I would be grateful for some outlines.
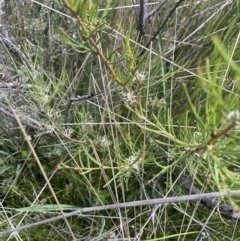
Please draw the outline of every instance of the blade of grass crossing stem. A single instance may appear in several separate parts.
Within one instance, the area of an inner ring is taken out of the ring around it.
[[[158,46],[160,53],[160,55],[163,55],[164,51],[164,49],[162,39],[162,32],[160,32],[159,35],[158,42]],[[167,74],[166,71],[166,66],[165,62],[163,58],[160,58],[161,68],[162,76],[165,76]],[[166,81],[163,81],[162,84],[163,96],[165,100],[166,98]],[[164,123],[167,123],[167,107],[168,106],[164,105]]]
[[[193,113],[196,118],[196,119],[200,125],[204,128],[205,126],[200,117],[197,113],[195,108],[192,103],[188,92],[186,86],[185,82],[184,84],[183,82],[183,88],[188,102],[191,109]]]

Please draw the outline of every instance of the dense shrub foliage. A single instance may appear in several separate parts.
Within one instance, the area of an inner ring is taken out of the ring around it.
[[[228,192],[239,189],[239,153],[240,92],[239,47],[239,1],[183,1],[141,1],[111,0],[103,1],[65,0],[45,1],[13,0],[1,1],[0,68],[1,75],[0,90],[0,158],[1,232],[23,226],[21,231],[5,234],[4,239],[11,236],[11,240],[202,240],[237,240],[239,233],[237,226],[239,200],[234,195],[216,199],[211,198],[157,205],[145,205],[144,200],[167,197],[180,197],[184,195],[214,192]],[[70,213],[81,208],[123,203],[142,200],[142,205],[122,208],[105,209],[74,215]],[[53,221],[48,220],[64,213],[70,216]],[[44,222],[35,227],[28,225]]]

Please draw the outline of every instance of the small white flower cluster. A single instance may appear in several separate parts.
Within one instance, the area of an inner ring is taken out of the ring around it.
[[[240,129],[240,111],[238,110],[233,110],[235,111],[231,111],[227,116],[227,119],[230,124],[234,124],[235,123],[237,129]]]
[[[142,82],[146,80],[146,72],[141,72],[137,71],[133,79],[133,83],[136,82]]]
[[[140,171],[139,167],[137,163],[134,163],[139,156],[140,152],[141,151],[138,151],[136,152],[132,155],[127,158],[126,157],[126,162],[130,164],[132,169],[136,171],[138,174]]]
[[[106,136],[105,134],[103,137],[98,137],[99,140],[102,147],[106,148],[112,144],[112,143]]]
[[[129,93],[123,92],[119,93],[122,95],[124,103],[127,104],[133,105],[137,102],[136,100],[136,96],[132,93],[134,92],[127,92]]]

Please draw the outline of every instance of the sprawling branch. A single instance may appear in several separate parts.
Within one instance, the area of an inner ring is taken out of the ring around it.
[[[169,13],[166,18],[159,27],[156,32],[145,46],[145,48],[142,48],[139,53],[138,56],[139,57],[140,57],[145,53],[146,49],[150,46],[151,42],[152,42],[156,39],[160,32],[166,24],[173,14],[178,7],[184,0],[179,0],[174,6]]]
[[[144,36],[145,32],[146,17],[147,13],[147,2],[149,1],[145,0],[140,0],[140,7],[139,16],[138,21],[139,19],[138,25],[138,29],[140,33],[140,36]]]
[[[68,1],[69,0],[62,0],[67,9],[71,12],[76,19],[83,32],[84,35],[89,39],[90,43],[95,49],[97,53],[103,62],[114,80],[125,89],[126,92],[130,92],[129,88],[126,86],[124,82],[117,77],[115,72],[112,66],[108,63],[107,59],[104,55],[100,48],[98,46],[96,42],[90,35],[88,30],[78,13],[74,11]]]
[[[205,197],[200,199],[200,201],[203,205],[209,209],[214,210],[216,210],[220,212],[222,216],[228,219],[232,219],[236,220],[240,223],[240,214],[239,212],[234,210],[234,208],[230,205],[218,205],[218,202],[214,200],[216,199],[213,197]],[[184,173],[184,171],[179,168],[175,167],[173,174],[175,179],[176,179],[180,186],[184,188],[189,194],[194,195],[198,195],[202,193],[201,190],[196,187],[193,182],[191,177],[190,177]],[[154,143],[153,139],[149,136],[149,141],[151,145],[158,154],[161,155],[162,159],[167,163],[169,163],[170,158],[164,150]],[[154,187],[153,194],[154,196],[155,189]]]
[[[147,20],[156,14],[168,0],[161,0],[163,1],[159,2],[159,4],[152,10],[148,13],[146,14],[145,19],[146,20]]]
[[[64,218],[67,218],[75,216],[80,216],[85,213],[100,211],[111,210],[115,209],[142,206],[158,204],[164,204],[169,203],[182,202],[198,200],[208,200],[206,199],[212,200],[216,198],[224,197],[229,196],[237,196],[240,194],[240,190],[236,190],[236,191],[227,192],[223,193],[218,192],[208,193],[204,193],[191,195],[187,195],[176,197],[167,197],[156,199],[152,199],[137,201],[128,202],[112,204],[107,205],[90,207],[80,208],[77,210],[73,211],[69,213],[64,213],[64,215],[60,215],[51,218],[25,225],[10,229],[10,230],[0,232],[0,237],[3,236],[10,234],[14,232],[17,232],[38,226],[51,223]],[[233,218],[239,221],[240,219],[240,215],[236,212],[232,214]],[[36,209],[37,211],[37,207],[32,207]]]
[[[138,37],[139,41],[137,42],[141,42],[142,37],[145,35],[145,28],[147,20],[160,10],[161,8],[168,0],[163,0],[152,10],[148,13],[147,11],[147,7],[148,1],[146,0],[140,0],[140,8],[139,13],[137,8],[135,5],[134,8],[135,15],[137,26],[137,30],[139,31],[139,35]],[[136,1],[134,0],[132,0],[133,4],[136,5]]]

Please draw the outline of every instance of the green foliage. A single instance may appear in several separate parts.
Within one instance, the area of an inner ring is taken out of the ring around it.
[[[86,32],[59,1],[43,1],[19,5],[19,1],[10,1],[9,6],[9,33],[20,46],[40,75],[36,76],[19,59],[3,46],[4,58],[0,62],[1,71],[5,74],[5,82],[14,83],[18,88],[1,91],[1,110],[0,165],[2,209],[0,216],[3,231],[10,228],[9,219],[13,226],[28,224],[52,217],[61,210],[65,212],[74,210],[78,207],[89,207],[151,198],[152,186],[155,178],[159,178],[156,188],[156,197],[173,196],[188,194],[174,178],[174,171],[179,168],[193,179],[194,185],[204,192],[234,190],[240,187],[239,174],[239,128],[240,116],[239,87],[240,73],[238,61],[239,51],[238,19],[239,7],[237,3],[219,5],[219,1],[189,1],[178,9],[161,33],[158,40],[152,43],[151,50],[138,59],[139,46],[134,14],[127,6],[128,1],[101,1],[69,0],[69,8],[80,17]],[[184,202],[157,207],[155,215],[155,223],[149,206],[104,211],[67,219],[77,240],[103,240],[132,238],[138,240],[196,240],[205,223],[207,233],[214,240],[239,237],[239,230],[232,230],[233,222],[223,220],[218,212],[211,216],[211,222],[207,222],[211,212],[198,203]],[[20,240],[68,240],[72,239],[65,222],[61,220],[49,225],[44,225],[19,232]],[[10,107],[14,108],[21,121],[59,202],[58,206],[18,125],[11,115],[7,115],[2,109],[11,113]],[[151,24],[147,23],[143,43],[147,43],[174,3],[168,2],[158,16],[151,19]],[[151,136],[155,144],[164,149],[170,159],[168,164],[155,150],[153,144],[148,141]],[[223,200],[235,208],[240,204],[234,197]],[[87,99],[79,98],[88,95]],[[16,14],[11,13],[15,8]]]

